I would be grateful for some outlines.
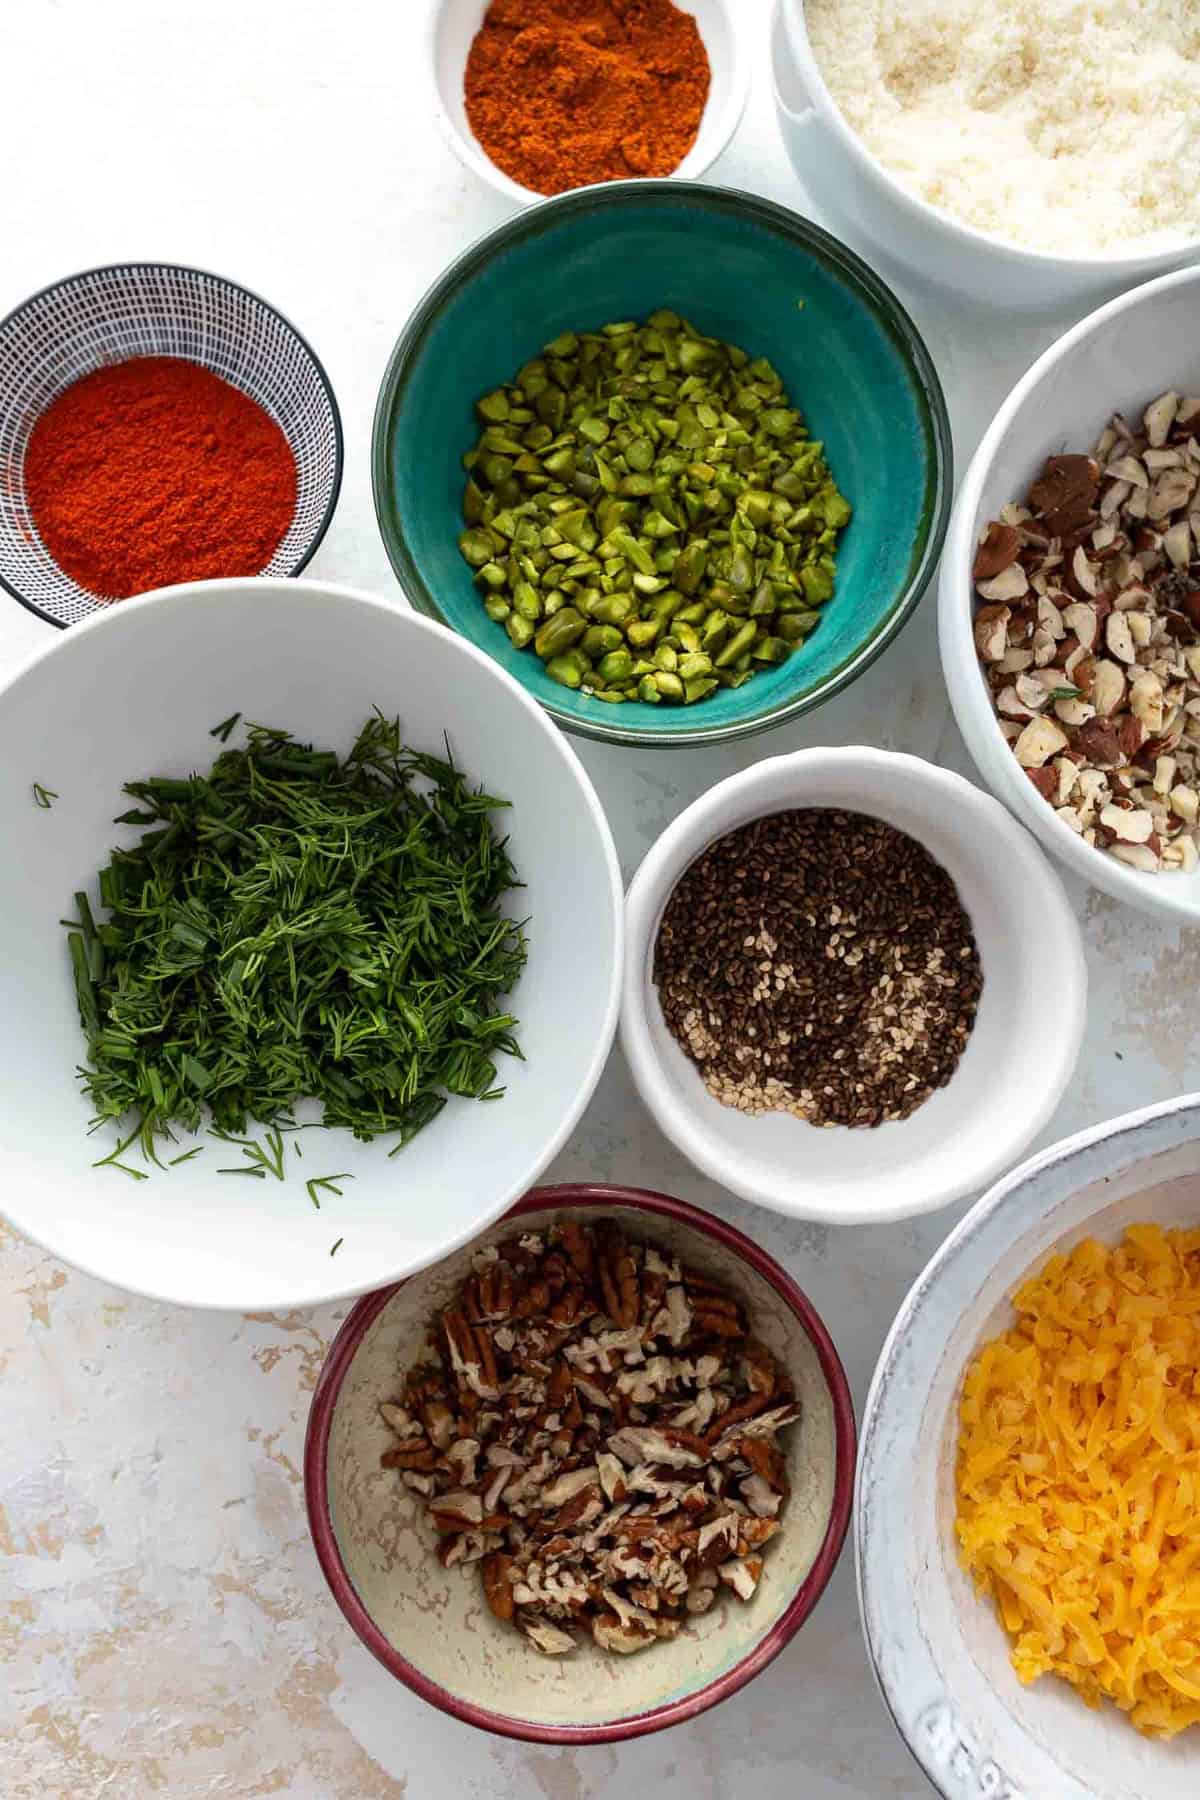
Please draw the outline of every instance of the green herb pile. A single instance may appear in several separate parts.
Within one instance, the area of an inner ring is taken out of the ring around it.
[[[451,762],[404,747],[397,722],[369,719],[346,758],[298,744],[284,731],[249,725],[245,748],[224,749],[206,775],[133,781],[124,790],[139,803],[117,822],[147,826],[135,847],[115,850],[98,879],[105,920],[97,925],[87,895],[79,893],[69,944],[89,1058],[80,1075],[99,1121],[133,1121],[130,1137],[156,1162],[156,1139],[199,1128],[207,1113],[217,1133],[241,1136],[252,1119],[277,1126],[303,1098],[321,1102],[324,1124],[347,1127],[361,1140],[394,1133],[404,1145],[441,1110],[447,1095],[495,1098],[498,1054],[519,1055],[515,1017],[497,1004],[518,980],[527,955],[523,929],[500,910],[517,878],[492,816],[508,803],[472,789]]]
[[[642,327],[628,321],[557,338],[508,385],[476,403],[485,429],[464,462],[468,471],[460,549],[474,570],[486,610],[519,649],[532,645],[554,680],[607,701],[689,704],[786,659],[819,624],[819,607],[834,594],[836,539],[852,513],[771,363],[700,333],[671,311],[658,311]]]

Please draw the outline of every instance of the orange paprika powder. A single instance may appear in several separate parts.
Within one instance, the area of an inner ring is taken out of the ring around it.
[[[696,21],[669,0],[494,0],[468,54],[464,103],[473,132],[492,161],[516,182],[543,195],[605,180],[668,175],[677,168],[695,141],[710,86],[710,64]]]
[[[257,402],[206,368],[175,357],[143,357],[100,368],[74,383],[55,399],[34,426],[25,455],[25,484],[30,510],[46,548],[65,572],[98,597],[122,598],[176,582],[259,573],[270,560],[292,521],[296,496],[296,462],[283,431]]]

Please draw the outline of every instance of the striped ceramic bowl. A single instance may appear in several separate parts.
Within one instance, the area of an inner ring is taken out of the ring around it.
[[[343,460],[342,426],[336,399],[321,362],[294,326],[266,301],[233,281],[198,269],[165,263],[128,263],[95,268],[60,280],[23,302],[0,323],[0,585],[38,617],[64,628],[111,604],[79,585],[58,566],[41,540],[27,502],[24,475],[25,453],[37,419],[65,388],[100,367],[142,356],[167,356],[192,361],[214,372],[255,400],[281,428],[296,459],[297,493],[293,520],[262,575],[295,576],[309,563],[329,526],[339,495]]]

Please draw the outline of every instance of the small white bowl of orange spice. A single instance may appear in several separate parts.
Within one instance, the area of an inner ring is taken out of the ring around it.
[[[608,180],[702,176],[729,144],[743,114],[751,80],[745,31],[736,29],[732,0],[646,0],[627,12],[601,0],[582,7],[564,0],[431,0],[427,33],[433,109],[447,140],[464,165],[509,200],[523,207],[555,193]]]
[[[863,1623],[876,1675],[899,1731],[944,1800],[983,1795],[1006,1800],[1189,1800],[1195,1793],[1200,1720],[1200,1615],[1197,1608],[1197,1489],[1200,1484],[1200,1096],[1193,1094],[1106,1122],[1043,1152],[1001,1180],[949,1237],[910,1291],[885,1344],[867,1402],[857,1486],[855,1535]]]

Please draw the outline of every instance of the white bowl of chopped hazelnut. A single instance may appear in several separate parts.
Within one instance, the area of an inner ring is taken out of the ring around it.
[[[809,749],[760,762],[717,785],[675,819],[647,854],[627,892],[620,1037],[636,1086],[665,1134],[712,1179],[751,1200],[799,1218],[854,1225],[893,1220],[940,1208],[985,1186],[1024,1150],[1053,1114],[1075,1066],[1084,1020],[1086,975],[1079,929],[1057,876],[1034,842],[991,797],[950,771],[910,756],[855,746]]]
[[[358,1303],[338,1334],[316,1388],[305,1449],[308,1514],[321,1566],[349,1623],[386,1668],[426,1700],[472,1725],[516,1738],[576,1744],[639,1736],[691,1718],[744,1686],[782,1650],[814,1607],[839,1556],[849,1520],[856,1451],[852,1402],[837,1350],[808,1300],[770,1256],[724,1222],[665,1195],[618,1187],[566,1186],[533,1190],[503,1221],[445,1262]]]
[[[944,673],[956,717],[975,762],[993,790],[1075,874],[1116,898],[1181,923],[1200,923],[1200,342],[1196,333],[1200,270],[1165,275],[1093,313],[1053,345],[1020,380],[988,430],[959,490],[942,563],[939,626]]]

